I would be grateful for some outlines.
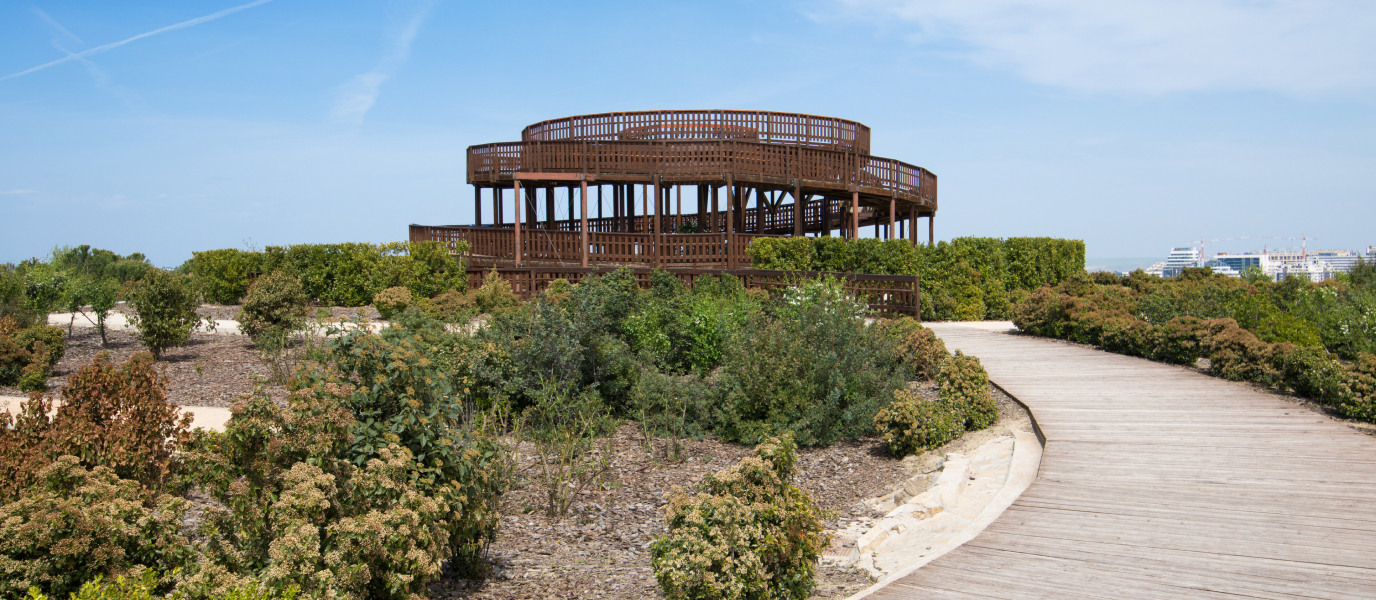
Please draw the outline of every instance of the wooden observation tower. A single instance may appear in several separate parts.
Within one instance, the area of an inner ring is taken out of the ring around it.
[[[937,177],[924,168],[870,154],[870,128],[860,123],[831,117],[761,111],[689,110],[604,113],[548,120],[525,127],[520,140],[471,146],[467,152],[467,181],[475,187],[474,224],[458,226],[411,226],[410,240],[468,241],[466,258],[472,267],[628,265],[669,268],[734,268],[749,265],[744,250],[754,237],[811,235],[857,237],[862,227],[873,226],[877,237],[917,240],[917,220],[927,216],[929,244],[934,236],[934,216],[937,209]]]

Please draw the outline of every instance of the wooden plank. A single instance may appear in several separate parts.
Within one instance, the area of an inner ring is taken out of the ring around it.
[[[993,381],[1029,407],[1047,441],[1039,477],[1007,511],[977,538],[868,597],[872,598],[1274,598],[1376,599],[1376,439],[1275,396],[1185,369],[1058,342],[990,332],[955,324],[932,324],[947,346],[980,357]]]

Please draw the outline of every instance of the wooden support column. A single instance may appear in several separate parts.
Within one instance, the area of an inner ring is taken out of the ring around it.
[[[887,239],[896,239],[896,213],[897,209],[896,204],[896,197],[891,196],[889,208],[889,222],[887,234]]]
[[[494,225],[499,226],[503,223],[504,219],[503,202],[504,202],[503,195],[504,193],[502,188],[494,186],[493,188],[494,204]]]
[[[911,245],[916,246],[918,242],[916,234],[916,228],[918,216],[916,205],[910,207],[908,223],[907,224],[907,233]]]
[[[522,260],[522,242],[521,238],[522,230],[522,213],[521,204],[522,192],[519,180],[515,180],[514,185],[514,247],[513,251],[514,255],[515,266],[520,267]]]
[[[726,222],[725,227],[727,236],[727,263],[729,269],[735,269],[735,261],[733,251],[735,232],[735,214],[734,207],[736,199],[736,192],[732,175],[728,175],[726,187],[727,200],[726,215]]]
[[[551,230],[556,228],[555,217],[555,186],[551,186],[544,187],[545,195],[545,203],[546,213],[545,228]]]
[[[803,236],[805,233],[805,225],[804,221],[806,204],[801,193],[801,186],[800,181],[795,179],[795,184],[793,193],[794,199],[794,228],[794,236]]]
[[[657,175],[653,177],[653,190],[656,200],[655,214],[650,219],[650,231],[653,241],[653,264],[656,268],[660,266],[660,257],[662,230],[662,200],[663,196],[661,194],[662,190],[660,177]]]
[[[858,190],[852,193],[851,216],[851,239],[854,240],[859,238],[859,197]]]
[[[705,231],[713,233],[718,233],[717,219],[718,205],[718,187],[714,184],[709,186],[709,196],[708,219],[709,227]]]
[[[581,191],[580,196],[581,207],[580,216],[581,224],[580,228],[581,234],[581,266],[585,268],[589,265],[589,238],[587,212],[588,203],[587,200],[587,184],[585,179],[580,184]]]
[[[934,245],[934,220],[935,214],[934,212],[929,215],[929,246]]]
[[[603,217],[603,202],[601,192],[603,186],[599,184],[596,188],[597,196],[597,212],[596,210],[597,218],[600,222]]]
[[[475,215],[474,226],[482,226],[482,212],[481,208],[482,200],[481,187],[474,185],[475,195],[474,199],[475,209]]]

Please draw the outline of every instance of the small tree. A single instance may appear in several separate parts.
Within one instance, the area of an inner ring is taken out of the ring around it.
[[[130,302],[136,310],[131,322],[138,329],[136,335],[155,358],[160,358],[166,348],[184,345],[189,338],[192,331],[203,323],[213,331],[213,320],[203,318],[196,313],[199,303],[195,294],[185,286],[180,277],[166,271],[154,270],[140,282],[130,295]]]
[[[305,321],[308,299],[298,279],[278,270],[256,280],[250,288],[238,316],[241,330],[259,344],[264,335],[281,334],[298,329]]]

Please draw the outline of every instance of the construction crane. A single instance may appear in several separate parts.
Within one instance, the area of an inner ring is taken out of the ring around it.
[[[1229,241],[1235,241],[1253,239],[1298,240],[1302,241],[1302,260],[1307,258],[1307,243],[1308,239],[1306,234],[1302,233],[1300,237],[1270,236],[1245,236],[1228,238],[1206,239],[1197,240],[1186,242],[1191,245],[1200,244],[1200,249],[1201,259],[1207,260],[1204,249],[1207,243],[1211,243]],[[1323,241],[1319,238],[1311,238],[1317,241]],[[1264,246],[1263,253],[1266,251]]]

